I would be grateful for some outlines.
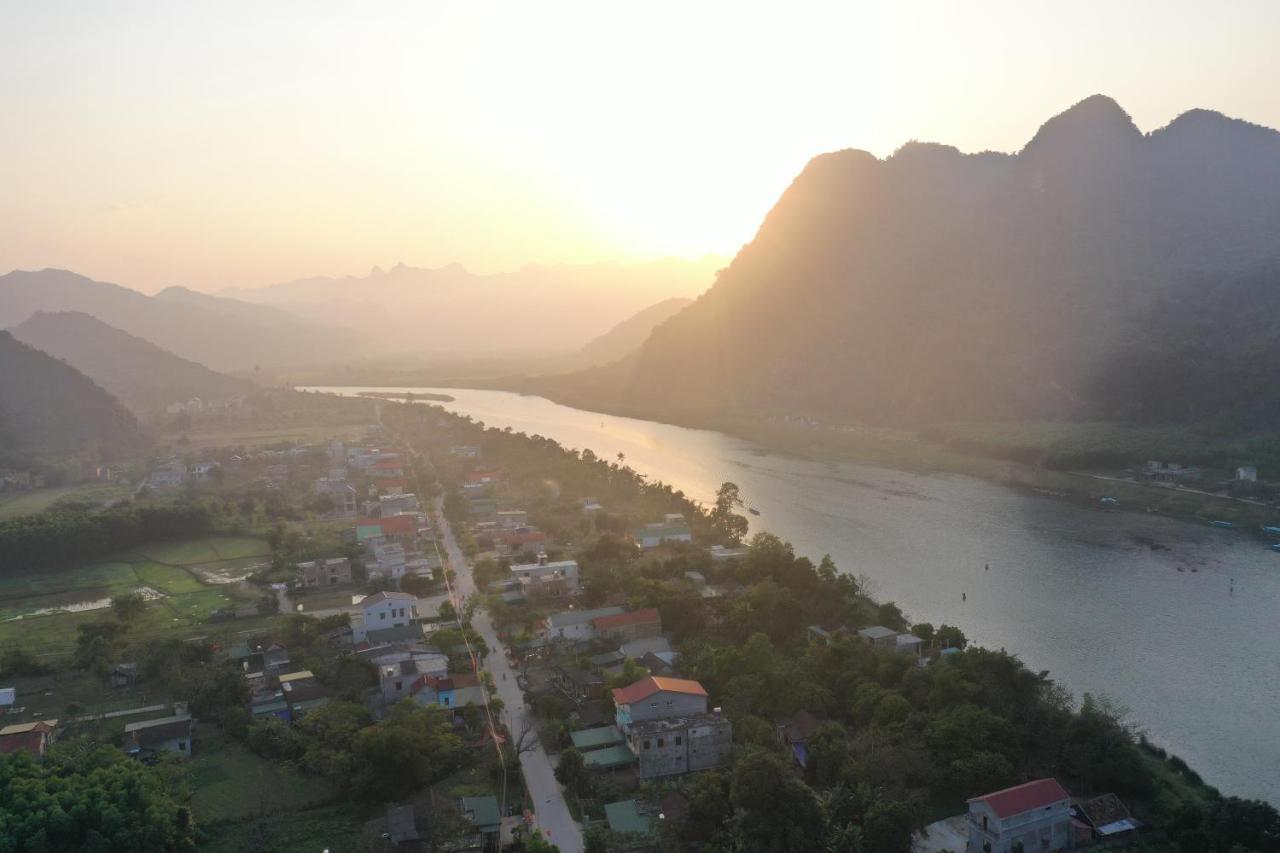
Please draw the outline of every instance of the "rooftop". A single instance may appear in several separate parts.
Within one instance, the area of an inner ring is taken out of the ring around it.
[[[626,687],[613,689],[614,704],[630,704],[644,699],[658,692],[670,692],[707,697],[707,692],[699,682],[690,680],[650,676]]]
[[[38,720],[6,726],[0,729],[0,737],[27,733],[38,729],[48,731],[56,727],[58,723],[58,719],[48,719],[46,720]]]
[[[623,737],[615,726],[602,726],[600,727],[587,729],[571,732],[570,736],[574,747],[582,752],[623,743]]]
[[[1060,801],[1070,801],[1070,795],[1054,778],[1044,778],[970,799],[968,802],[985,802],[1002,820],[1038,808],[1046,807]]]
[[[624,834],[648,834],[650,830],[650,822],[648,817],[640,813],[637,803],[634,799],[606,804],[604,808],[607,820],[611,831]]]
[[[554,629],[587,623],[599,617],[615,615],[625,612],[625,608],[618,606],[609,607],[578,611],[572,610],[553,614],[547,618],[547,624]]]
[[[872,640],[885,639],[897,636],[898,632],[884,626],[877,625],[859,630],[858,634],[864,638]]]
[[[720,714],[712,713],[702,713],[698,714],[690,714],[677,717],[669,717],[635,722],[631,724],[630,732],[633,737],[639,737],[660,735],[665,732],[684,729],[696,725],[711,725],[729,723],[728,718]]]
[[[661,623],[661,618],[656,608],[646,608],[641,610],[605,616],[596,617],[592,621],[595,629],[604,632],[625,626],[649,623]]]
[[[387,601],[411,601],[417,604],[417,597],[409,593],[394,591],[382,591],[369,596],[361,601],[361,607],[366,608],[372,605]]]
[[[585,766],[590,769],[606,769],[624,766],[635,762],[635,757],[625,745],[620,744],[600,749],[591,750],[583,753],[582,755]]]
[[[496,831],[501,824],[501,819],[497,799],[493,796],[483,796],[479,797],[461,797],[461,809],[463,816],[480,829],[489,829]]]

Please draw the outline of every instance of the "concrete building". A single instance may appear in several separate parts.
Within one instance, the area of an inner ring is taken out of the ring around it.
[[[571,594],[579,590],[579,568],[576,560],[548,561],[544,553],[533,563],[511,565],[509,574],[524,587],[530,586],[533,581],[545,582],[549,580],[556,581],[565,589],[567,594]]]
[[[1044,778],[968,800],[968,822],[969,834],[966,853],[1014,853],[1018,851],[1060,851],[1073,849],[1071,803],[1070,794],[1053,778]]]
[[[383,591],[367,597],[361,603],[361,614],[353,619],[352,629],[354,643],[364,642],[368,637],[370,632],[417,624],[419,619],[418,598],[408,593],[390,591]]]
[[[303,587],[315,587],[339,585],[352,583],[352,567],[349,559],[344,557],[310,561],[297,564],[300,574],[300,582]]]
[[[637,758],[639,778],[646,779],[698,771],[727,764],[732,747],[732,726],[729,719],[718,713],[700,713],[687,716],[666,717],[634,722],[627,732],[627,745]]]
[[[445,678],[448,674],[448,658],[442,654],[422,653],[391,663],[379,666],[379,680],[380,692],[384,703],[393,704],[399,700],[413,695],[412,688],[420,676],[428,675],[437,678]]]
[[[898,632],[883,626],[872,626],[858,631],[858,636],[874,647],[896,650]]]
[[[662,633],[662,626],[660,614],[656,608],[648,608],[637,611],[597,617],[591,621],[596,637],[615,640],[623,643],[646,638],[659,637]]]

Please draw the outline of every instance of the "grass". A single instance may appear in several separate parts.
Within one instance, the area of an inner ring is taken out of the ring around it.
[[[105,503],[129,496],[129,489],[123,485],[96,483],[68,486],[52,487],[27,491],[0,492],[0,521],[22,515],[38,513],[46,509],[59,500],[64,498]]]
[[[177,595],[202,591],[208,588],[186,570],[172,566],[146,561],[130,564],[139,584],[145,585],[169,595]]]
[[[275,428],[266,428],[249,425],[227,425],[222,428],[186,433],[182,447],[185,451],[242,446],[249,448],[277,444],[281,442],[316,444],[326,442],[332,439],[353,439],[364,435],[367,423],[346,425],[294,425]],[[166,437],[171,439],[176,438],[175,434]]]
[[[268,555],[269,547],[265,540],[254,537],[208,536],[196,538],[153,543],[136,549],[140,555],[155,562],[181,566],[189,566],[205,563],[213,563],[225,560]]]
[[[249,817],[239,821],[202,825],[197,849],[203,853],[242,853],[247,850],[269,850],[273,853],[317,853],[322,850],[338,853],[353,853],[361,849],[361,838],[364,824],[381,813],[383,809],[352,803],[343,804],[266,816]]]
[[[46,675],[34,676],[21,676],[10,679],[9,686],[16,687],[19,706],[24,709],[22,713],[14,715],[10,722],[53,717],[65,720],[69,717],[68,706],[74,704],[80,707],[75,716],[117,711],[159,704],[168,704],[172,698],[155,684],[124,688],[110,688],[91,673],[67,668]],[[107,721],[74,724],[75,730],[63,733],[68,736],[87,732],[88,727],[108,741],[115,734],[120,734],[129,718],[115,718]]]
[[[192,787],[192,805],[198,821],[209,823],[240,820],[255,815],[298,810],[330,802],[339,796],[337,788],[325,779],[304,776],[284,766],[259,757],[214,726],[200,725],[196,730],[188,777]]]

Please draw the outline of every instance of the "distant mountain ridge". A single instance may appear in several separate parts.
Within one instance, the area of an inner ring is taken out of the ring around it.
[[[255,387],[251,382],[217,373],[199,364],[176,356],[140,338],[115,328],[83,312],[38,312],[10,331],[14,337],[71,365],[136,411],[152,410],[196,397],[206,400],[222,400],[251,393]]]
[[[147,440],[136,419],[113,397],[87,377],[69,365],[18,340],[7,332],[0,331],[0,443],[0,466],[24,467],[31,459],[79,454],[98,459],[113,459],[136,452],[145,446]]]
[[[252,305],[172,287],[152,297],[116,284],[101,282],[64,270],[47,269],[39,271],[15,271],[0,276],[0,328],[18,325],[37,312],[80,311],[183,358],[223,371],[251,370],[258,365],[282,367],[354,357],[360,350],[359,337],[345,330],[315,324],[269,306]]]
[[[816,156],[786,190],[751,241],[697,302],[658,327],[638,353],[611,367],[537,382],[534,389],[580,405],[702,419],[731,409],[809,411],[862,421],[916,424],[939,421],[1044,418],[1192,421],[1218,417],[1258,426],[1280,412],[1280,295],[1280,132],[1197,109],[1145,135],[1113,100],[1094,95],[1048,121],[1019,154],[966,154],[946,145],[909,143],[884,160],[856,149]]]
[[[561,353],[578,349],[609,328],[664,299],[694,297],[709,287],[724,260],[713,255],[693,260],[669,259],[636,264],[529,265],[513,272],[479,275],[454,264],[436,269],[422,269],[399,264],[386,271],[376,267],[365,277],[308,278],[257,289],[236,288],[220,291],[220,295],[256,304],[276,306],[314,322],[347,325],[360,331],[379,352],[431,357],[459,357]]]

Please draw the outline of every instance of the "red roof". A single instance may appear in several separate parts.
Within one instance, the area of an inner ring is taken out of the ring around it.
[[[658,692],[672,692],[706,697],[707,693],[699,682],[690,680],[651,676],[626,687],[614,689],[612,693],[616,705],[631,704],[642,700]]]
[[[637,611],[613,615],[597,617],[591,621],[596,631],[605,632],[624,626],[649,623],[661,623],[660,614],[656,608],[647,608]]]
[[[388,536],[401,534],[416,535],[417,527],[416,517],[412,515],[401,515],[387,518],[379,518],[361,519],[357,521],[357,526],[377,526],[381,527],[383,534]]]
[[[372,467],[376,470],[401,470],[403,466],[401,462],[397,460],[381,460],[374,463]]]
[[[969,800],[969,802],[981,801],[987,804],[1002,820],[1038,808],[1046,807],[1057,802],[1071,799],[1068,793],[1054,778],[1045,778],[1005,789]]]
[[[542,542],[547,540],[547,536],[544,532],[536,530],[519,530],[515,531],[511,531],[503,535],[503,543],[509,545],[527,544],[533,542]]]

